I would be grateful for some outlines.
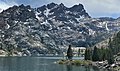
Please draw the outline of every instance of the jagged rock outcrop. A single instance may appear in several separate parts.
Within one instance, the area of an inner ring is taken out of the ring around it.
[[[75,5],[74,6],[69,8],[65,6],[61,3],[62,4],[49,3],[51,4],[46,5],[36,8],[32,8],[29,6],[24,6],[23,4],[19,6],[14,6],[7,9],[0,13],[0,39],[1,49],[4,49],[5,51],[9,51],[13,49],[15,49],[13,51],[17,50],[17,51],[22,53],[24,55],[35,55],[52,53],[53,54],[60,53],[70,44],[72,44],[74,46],[85,46],[85,47],[94,45],[94,44],[103,40],[111,36],[112,34],[120,29],[119,20],[120,19],[106,18],[91,18],[84,8],[83,4]]]

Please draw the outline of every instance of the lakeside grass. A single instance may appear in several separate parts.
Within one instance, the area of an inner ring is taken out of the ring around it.
[[[92,61],[87,61],[89,60],[85,61],[87,60],[61,60],[57,61],[58,64],[62,64],[71,65],[81,66],[85,66],[92,65]]]

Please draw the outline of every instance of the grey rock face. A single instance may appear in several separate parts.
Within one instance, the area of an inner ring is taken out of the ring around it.
[[[51,3],[38,8],[32,8],[29,6],[19,5],[21,6],[14,6],[0,13],[0,44],[1,49],[5,50],[6,51],[10,51],[14,52],[16,51],[21,52],[22,55],[37,56],[41,54],[59,54],[63,52],[67,45],[68,46],[70,44],[74,46],[83,46],[88,47],[86,46],[91,46],[109,37],[120,29],[119,19],[107,18],[91,18],[84,8],[82,4],[76,5],[70,8],[69,8],[65,6],[61,3],[60,5],[53,3]]]

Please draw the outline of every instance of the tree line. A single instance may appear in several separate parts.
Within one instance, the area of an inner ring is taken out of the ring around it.
[[[104,48],[98,48],[95,46],[93,50],[91,48],[87,48],[85,52],[85,60],[99,61],[102,61],[107,60],[108,62],[108,64],[113,64],[114,62],[114,55],[117,55],[120,51],[120,32],[119,32],[114,36],[116,37],[110,38],[109,37],[108,47]]]
[[[107,48],[97,48],[95,45],[94,49],[95,50],[93,50],[89,48],[86,49],[85,54],[85,60],[99,61],[103,61],[107,60],[108,62],[108,64],[113,64],[114,62],[113,54],[111,49]]]

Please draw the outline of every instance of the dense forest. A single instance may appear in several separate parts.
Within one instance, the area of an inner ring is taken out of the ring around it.
[[[94,49],[88,48],[86,49],[85,54],[85,60],[99,61],[102,61],[107,60],[109,64],[115,63],[114,62],[115,55],[119,54],[120,50],[120,32],[118,32],[113,38],[109,38],[109,39],[108,47],[105,48],[99,47],[94,46]]]

